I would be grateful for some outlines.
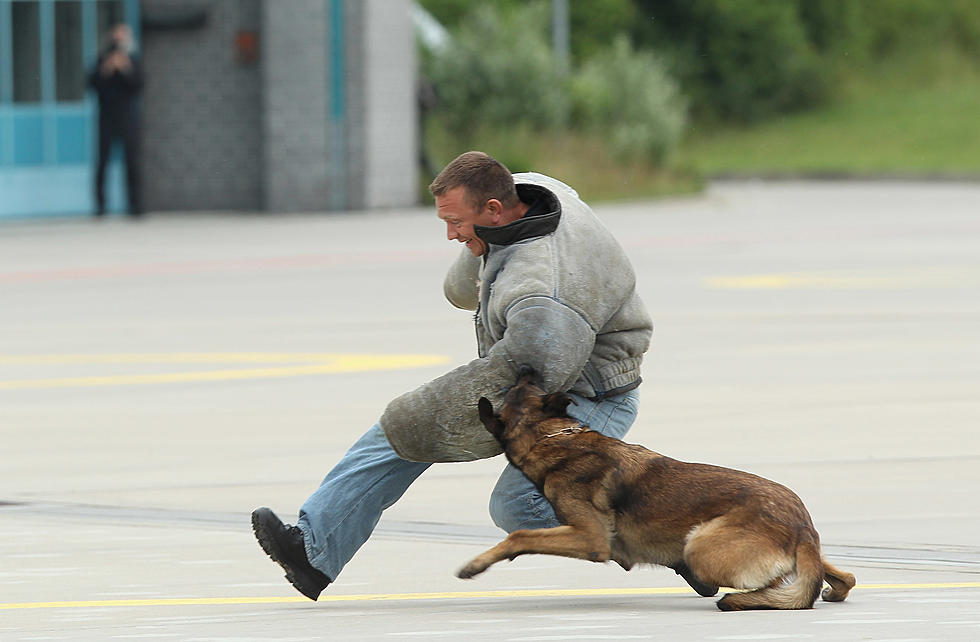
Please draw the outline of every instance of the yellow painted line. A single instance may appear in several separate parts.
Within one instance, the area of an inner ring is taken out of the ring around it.
[[[177,354],[31,355],[0,355],[0,365],[96,365],[119,364],[194,364],[217,363],[231,364],[260,363],[266,364],[287,362],[292,365],[182,372],[105,375],[36,379],[0,380],[0,390],[154,384],[166,383],[208,382],[260,378],[277,378],[310,375],[405,369],[448,364],[449,358],[443,355],[408,354],[404,355],[274,353],[181,353]]]
[[[980,582],[953,582],[949,583],[924,583],[902,584],[865,584],[855,586],[855,589],[931,589],[958,588],[980,588]]]
[[[812,273],[766,274],[714,277],[703,279],[705,287],[721,289],[817,289],[840,290],[865,290],[896,289],[914,287],[950,287],[971,286],[980,283],[980,273],[971,268],[925,268],[916,270],[902,270],[884,275],[862,274],[835,272]]]
[[[847,289],[881,289],[902,287],[908,284],[899,279],[880,277],[861,277],[770,274],[734,277],[718,277],[708,278],[704,280],[706,286],[719,289],[832,289],[836,290]]]
[[[271,352],[219,353],[112,353],[90,354],[48,354],[0,355],[0,365],[33,365],[148,364],[225,363],[293,363],[330,361],[342,358],[355,359],[368,358],[376,358],[380,355],[321,353],[279,353]]]
[[[692,589],[677,587],[656,588],[558,589],[466,591],[452,592],[374,594],[322,595],[317,602],[405,601],[536,597],[636,596],[655,595],[684,595],[693,594]],[[11,603],[0,603],[0,610],[70,608],[138,607],[161,606],[274,604],[285,603],[310,603],[307,598],[299,596],[283,597],[182,598],[99,600]],[[980,582],[953,582],[949,583],[880,584],[857,585],[853,590],[890,590],[980,588]]]
[[[306,597],[297,597],[221,598],[180,598],[158,599],[101,600],[13,603],[0,603],[0,610],[35,609],[77,608],[130,607],[204,605],[228,605],[267,604],[297,602],[310,602]]]

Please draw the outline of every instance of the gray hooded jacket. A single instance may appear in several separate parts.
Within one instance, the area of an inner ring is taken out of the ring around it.
[[[636,291],[634,271],[620,245],[573,189],[558,181],[538,173],[514,175],[521,200],[538,205],[523,218],[502,227],[475,227],[475,232],[489,247],[483,257],[474,257],[466,248],[451,267],[444,284],[445,294],[454,306],[475,311],[479,358],[391,401],[379,422],[389,442],[400,457],[414,461],[437,462],[466,461],[494,456],[502,450],[478,419],[477,402],[484,395],[497,407],[506,388],[514,383],[519,365],[529,364],[542,374],[546,391],[570,390],[587,398],[601,398],[638,387],[642,356],[649,346],[652,322]]]

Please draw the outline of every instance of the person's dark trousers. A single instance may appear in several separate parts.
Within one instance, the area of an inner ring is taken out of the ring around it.
[[[140,177],[140,151],[139,130],[135,123],[107,123],[100,120],[97,167],[95,177],[95,184],[97,215],[104,214],[106,205],[105,192],[105,171],[109,161],[113,141],[118,139],[123,145],[127,184],[128,210],[131,216],[139,216],[143,214]]]

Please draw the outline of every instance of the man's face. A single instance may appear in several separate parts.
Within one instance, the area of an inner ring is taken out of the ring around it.
[[[435,198],[437,214],[447,225],[447,238],[465,244],[474,256],[481,256],[486,252],[487,248],[485,243],[477,237],[474,231],[474,225],[492,226],[500,223],[493,218],[494,209],[491,204],[498,202],[492,199],[478,208],[473,207],[464,186],[458,186]]]
[[[110,39],[113,44],[125,50],[129,50],[132,40],[132,33],[130,27],[125,24],[118,24],[113,26],[110,32]]]

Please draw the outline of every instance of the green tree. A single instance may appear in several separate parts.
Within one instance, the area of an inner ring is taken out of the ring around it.
[[[633,0],[569,0],[570,37],[573,63],[582,63],[601,49],[610,45],[617,35],[629,31],[636,20],[637,8]],[[527,0],[484,0],[478,3],[471,0],[421,0],[420,4],[448,29],[455,30],[476,6],[489,6],[499,12],[511,12],[528,4]],[[550,20],[550,0],[547,0],[545,10]]]
[[[783,0],[637,0],[642,19],[637,22],[635,33],[638,41],[645,45],[668,50],[685,89],[692,98],[692,108],[699,117],[749,122],[757,121],[779,113],[820,103],[826,96],[829,84],[800,17],[797,3]]]
[[[449,48],[428,58],[426,73],[434,84],[440,102],[439,111],[449,131],[457,137],[464,140],[481,126],[502,127],[515,127],[523,125],[540,128],[552,127],[565,122],[568,109],[564,83],[558,74],[547,35],[546,4],[530,3],[505,11],[499,11],[489,4],[480,6],[463,18],[453,33],[453,40]]]
[[[650,52],[635,51],[625,35],[621,35],[614,43],[591,58],[575,76],[572,82],[572,91],[575,119],[578,124],[607,142],[608,146],[624,161],[644,160],[655,165],[663,165],[678,142],[686,121],[686,105],[677,84],[667,71],[665,65]]]

